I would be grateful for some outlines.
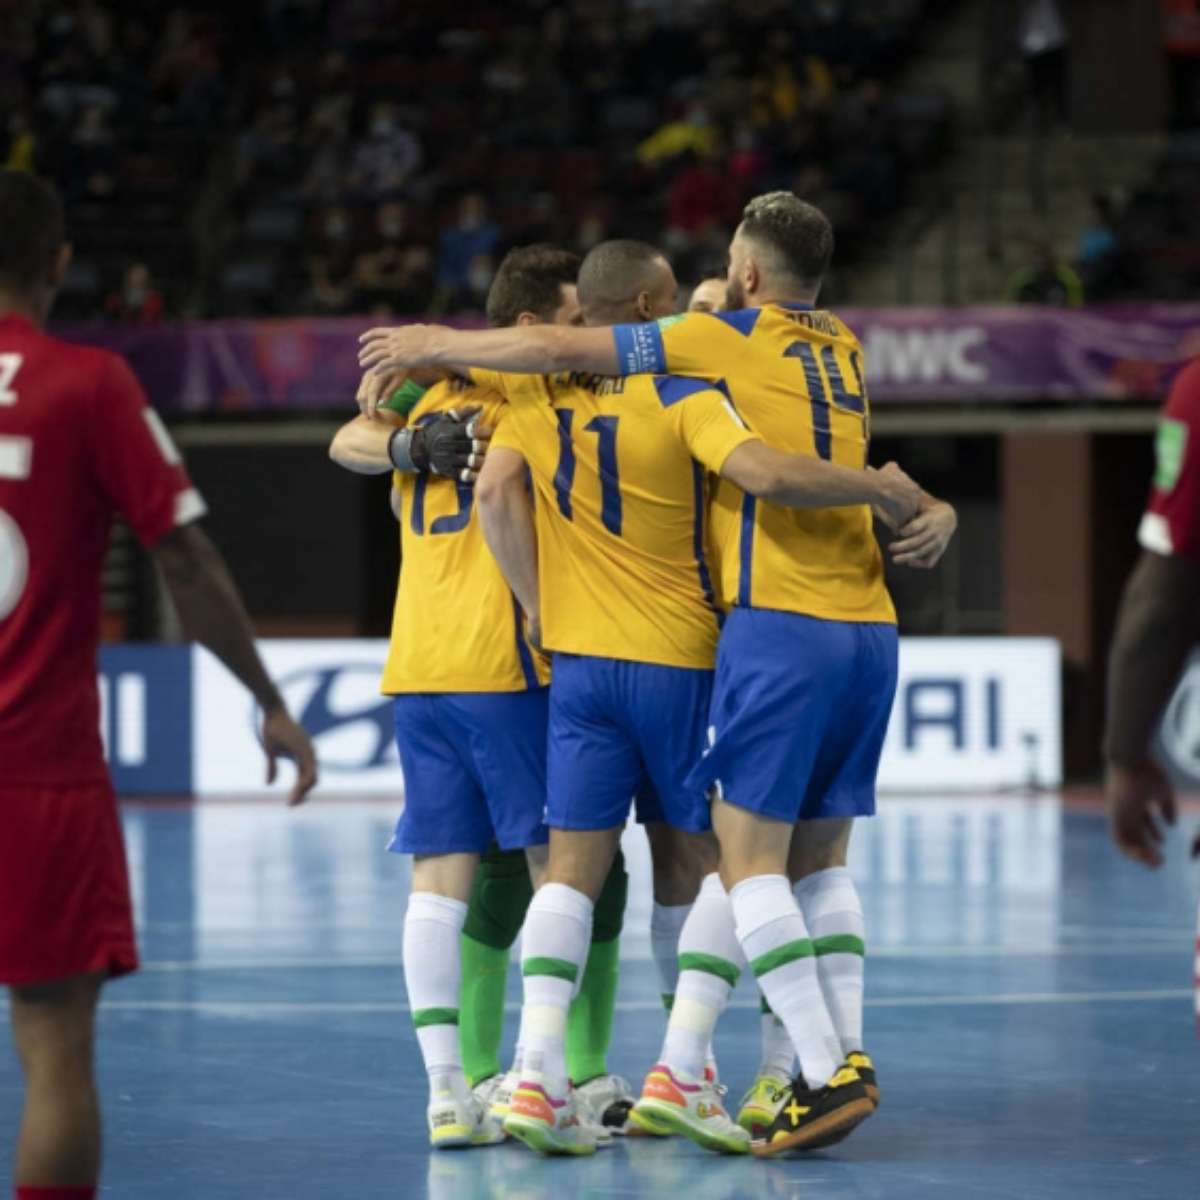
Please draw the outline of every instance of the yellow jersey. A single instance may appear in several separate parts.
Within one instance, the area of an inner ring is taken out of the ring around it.
[[[548,376],[523,376],[473,370],[473,379],[504,393],[510,407],[491,445],[519,450],[529,466],[534,483],[542,637],[547,650],[697,669],[712,668],[719,629],[706,551],[707,469],[717,470],[733,449],[756,436],[740,421],[724,395],[702,381],[672,377],[607,378],[576,373]]]
[[[396,472],[393,479],[400,497],[401,562],[389,651],[380,688],[386,694],[422,692],[516,692],[545,685],[550,677],[546,660],[533,649],[526,636],[523,615],[485,541],[474,506],[474,487],[443,477]],[[481,407],[481,419],[489,425],[503,427],[504,400],[494,392],[476,388],[459,379],[436,384],[423,395],[408,417],[412,425],[451,408]]]
[[[648,324],[616,326],[614,333],[620,368],[624,373],[668,371],[707,378],[727,393],[740,416],[773,448],[815,456],[847,467],[865,468],[869,435],[869,410],[861,345],[836,315],[804,305],[771,304],[759,308],[713,314],[691,313]],[[728,604],[788,611],[830,620],[895,623],[895,611],[884,581],[882,559],[868,505],[825,509],[793,509],[759,501],[722,480],[716,489],[711,516],[721,575],[720,593]]]

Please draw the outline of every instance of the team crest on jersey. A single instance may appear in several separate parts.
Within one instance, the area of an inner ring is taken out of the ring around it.
[[[1177,484],[1185,458],[1188,435],[1188,425],[1183,422],[1165,418],[1160,421],[1156,439],[1156,470],[1154,482],[1156,489],[1165,492],[1171,492]]]

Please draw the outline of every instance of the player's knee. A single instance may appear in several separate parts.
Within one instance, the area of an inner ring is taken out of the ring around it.
[[[821,871],[846,865],[852,821],[824,821],[801,822],[794,833],[788,863],[789,875],[793,883]]]
[[[654,899],[661,904],[674,906],[692,903],[704,877],[717,869],[718,853],[716,842],[712,836],[687,833],[662,825],[654,828],[651,839]]]
[[[12,1026],[18,1055],[29,1079],[85,1080],[91,1078],[94,1038],[94,1007],[99,984],[95,981],[80,982],[70,980],[47,984],[12,989]]]
[[[532,886],[523,851],[490,853],[479,863],[471,895],[464,930],[465,935],[480,943],[499,949],[510,949],[522,925],[532,896]]]

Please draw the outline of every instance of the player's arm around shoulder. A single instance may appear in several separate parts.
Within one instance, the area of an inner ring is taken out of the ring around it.
[[[429,473],[473,483],[483,462],[490,434],[485,424],[478,419],[482,410],[480,404],[467,402],[461,407],[421,414],[417,408],[408,418],[380,409],[374,418],[358,415],[339,429],[330,445],[329,456],[337,465],[356,474],[375,475],[396,471],[409,474]]]
[[[721,465],[719,473],[744,491],[766,501],[793,508],[824,508],[868,505],[881,511],[899,526],[919,512],[921,488],[893,462],[879,470],[850,468],[807,455],[781,451],[757,439],[737,447]]]
[[[476,485],[476,503],[483,535],[505,578],[526,615],[534,644],[540,644],[540,602],[536,537],[532,499],[528,488],[526,459],[514,444],[495,445],[489,452]]]
[[[482,330],[458,330],[439,325],[411,325],[373,328],[360,337],[359,365],[372,375],[416,367],[461,370],[472,367],[512,373],[550,374],[560,371],[575,370],[607,375],[620,374],[612,328],[541,325]]]
[[[347,422],[338,429],[329,447],[329,457],[337,465],[353,473],[368,475],[384,474],[395,469],[388,450],[392,433],[406,425],[406,418],[381,409],[374,419],[360,415]]]

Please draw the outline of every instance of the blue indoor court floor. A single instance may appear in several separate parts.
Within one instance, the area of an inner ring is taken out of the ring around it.
[[[545,1161],[516,1145],[433,1156],[425,1145],[424,1078],[405,1006],[399,953],[409,866],[384,850],[394,814],[390,805],[355,799],[320,799],[299,811],[261,800],[125,806],[124,815],[145,966],[142,973],[108,987],[100,1024],[107,1153],[103,1195],[128,1200],[527,1200],[566,1197],[812,1198],[816,1200],[1076,1200],[1200,1198],[1200,1063],[1192,996],[1196,901],[1183,835],[1176,836],[1167,868],[1154,875],[1116,857],[1095,808],[1056,797],[979,797],[919,801],[891,796],[857,834],[852,861],[868,910],[867,1044],[879,1067],[883,1106],[849,1141],[825,1153],[784,1161],[717,1158],[685,1142],[625,1142],[584,1161]],[[649,893],[645,844],[636,831],[626,838],[632,876],[612,1069],[637,1082],[657,1051],[664,1025],[648,945]],[[757,1063],[757,998],[744,980],[718,1034],[718,1060],[734,1104]],[[0,1162],[17,1119],[19,1091],[6,1023],[0,1037]]]

